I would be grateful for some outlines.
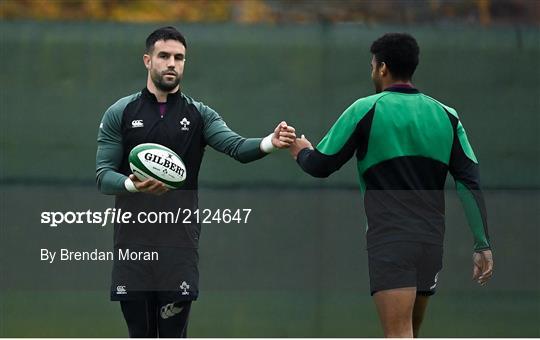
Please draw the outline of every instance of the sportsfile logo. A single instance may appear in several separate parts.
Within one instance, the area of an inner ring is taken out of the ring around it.
[[[42,211],[40,223],[55,228],[65,224],[69,225],[74,224],[96,224],[104,228],[108,224],[152,223],[181,223],[214,224],[247,223],[252,211],[250,208],[214,209],[189,209],[179,208],[175,211],[143,211],[135,213],[114,208],[108,208],[104,211]],[[183,174],[184,170],[177,166],[172,167],[171,162],[159,157],[157,159],[150,155],[151,161],[154,161],[172,171]]]
[[[132,128],[137,128],[144,127],[144,125],[143,120],[133,120],[132,123]]]
[[[190,125],[190,121],[188,120],[184,117],[180,122],[180,123],[182,126],[181,130],[183,131],[187,131],[189,130],[188,126]]]
[[[116,287],[116,294],[119,295],[123,295],[127,294],[126,286],[122,285],[120,285]]]

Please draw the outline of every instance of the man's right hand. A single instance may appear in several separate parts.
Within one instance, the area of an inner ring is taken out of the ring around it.
[[[473,253],[473,280],[475,280],[482,286],[486,284],[488,280],[492,277],[493,273],[493,259],[491,250],[481,250],[483,251]]]
[[[313,147],[310,141],[306,139],[304,135],[302,134],[300,138],[296,138],[289,148],[290,153],[292,157],[296,160],[299,153],[299,152],[305,148],[308,148],[313,149]]]
[[[139,192],[150,193],[150,194],[159,195],[164,194],[170,190],[160,181],[153,179],[148,179],[141,182],[135,175],[131,174],[129,177]]]

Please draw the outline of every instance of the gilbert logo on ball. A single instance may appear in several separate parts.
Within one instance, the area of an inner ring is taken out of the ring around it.
[[[133,173],[139,180],[143,181],[149,178],[153,178],[162,182],[170,189],[175,189],[181,187],[186,178],[186,169],[184,164],[180,157],[175,152],[168,148],[159,144],[151,143],[146,143],[138,145],[132,149],[129,155],[129,160],[130,168]]]

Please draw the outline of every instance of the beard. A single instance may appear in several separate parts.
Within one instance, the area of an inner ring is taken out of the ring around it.
[[[170,81],[165,79],[166,73],[171,71],[166,71],[162,73],[159,73],[159,72],[155,70],[151,70],[150,74],[152,82],[153,82],[156,87],[160,90],[164,92],[169,92],[176,88],[179,84],[181,79],[181,75],[176,74],[175,78],[174,79]]]

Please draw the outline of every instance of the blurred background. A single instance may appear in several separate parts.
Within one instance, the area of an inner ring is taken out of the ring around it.
[[[114,206],[113,198],[98,194],[95,184],[96,133],[103,112],[119,98],[143,89],[147,75],[142,63],[145,36],[160,26],[173,25],[187,36],[188,46],[183,92],[219,111],[230,127],[246,137],[265,136],[283,119],[316,144],[346,107],[360,97],[372,94],[369,45],[385,32],[409,32],[417,38],[422,52],[414,83],[423,92],[457,109],[480,163],[496,266],[494,279],[483,289],[470,280],[472,239],[452,183],[448,180],[445,256],[437,295],[431,300],[422,335],[429,337],[540,337],[540,117],[540,1],[530,0],[321,1],[219,0],[170,1],[166,0],[96,0],[76,1],[0,0],[0,59],[4,66],[0,75],[0,205],[0,337],[127,337],[119,306],[107,299],[111,262],[43,264],[39,259],[40,248],[112,249],[112,226],[64,225],[54,229],[40,223],[41,211],[101,211]],[[353,160],[327,180],[312,179],[301,171],[284,150],[255,163],[243,165],[208,148],[200,175],[200,208],[253,208],[248,224],[204,224],[200,247],[201,296],[192,309],[190,337],[377,337],[382,335],[369,290],[364,234],[365,218]]]

